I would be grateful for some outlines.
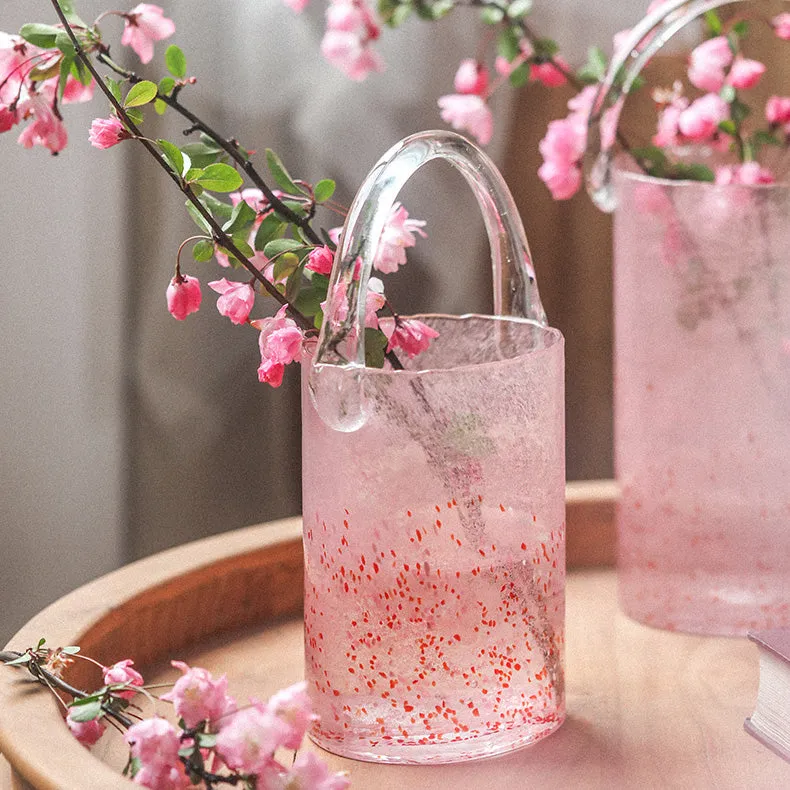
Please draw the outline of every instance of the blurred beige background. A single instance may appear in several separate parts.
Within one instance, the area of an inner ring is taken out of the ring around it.
[[[200,536],[299,512],[300,449],[297,370],[277,392],[257,383],[257,333],[219,317],[206,286],[203,310],[179,324],[166,313],[164,295],[179,243],[194,231],[177,192],[157,168],[129,144],[100,153],[86,142],[91,118],[106,114],[107,104],[98,96],[90,105],[66,107],[71,144],[60,156],[18,148],[13,131],[0,140],[4,190],[0,195],[5,264],[2,292],[0,402],[3,424],[0,451],[0,645],[36,610],[83,582],[132,559]],[[450,90],[458,60],[475,54],[481,28],[469,15],[455,14],[435,26],[412,22],[402,31],[386,31],[379,47],[389,67],[360,85],[351,82],[323,61],[317,49],[323,30],[323,5],[317,2],[298,18],[278,0],[237,0],[233,3],[175,0],[165,4],[199,85],[183,96],[198,112],[251,147],[277,149],[295,175],[313,181],[329,175],[338,181],[338,199],[347,203],[370,166],[394,142],[412,132],[441,125],[434,99]],[[552,94],[531,87],[517,95],[505,91],[494,100],[498,128],[490,150],[516,195],[533,249],[541,290],[551,321],[567,334],[569,479],[611,476],[610,260],[609,219],[598,215],[583,196],[555,205],[537,177],[537,146],[549,118],[562,116],[570,91]],[[416,176],[402,196],[412,215],[428,220],[429,241],[419,243],[407,268],[387,286],[400,310],[491,311],[487,250],[473,197],[459,176],[438,164]],[[612,33],[639,18],[643,3],[625,0],[593,8],[576,0],[537,4],[534,26],[569,43],[564,54],[575,63],[584,59],[587,41],[609,42]],[[24,21],[52,19],[48,0],[3,0],[0,29],[14,32]],[[147,134],[178,139],[182,126],[173,118],[146,124]],[[204,283],[223,275],[213,263],[193,268]],[[91,19],[105,7],[95,0],[81,0],[79,11]]]

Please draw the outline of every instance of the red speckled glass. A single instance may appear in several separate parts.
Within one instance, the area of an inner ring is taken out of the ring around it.
[[[363,259],[359,293],[364,293],[375,244],[365,251],[356,247],[380,236],[370,216],[386,217],[401,185],[417,167],[435,157],[451,158],[474,187],[495,240],[492,251],[498,306],[520,304],[529,317],[476,316],[419,316],[440,333],[426,352],[405,363],[405,370],[369,369],[348,362],[358,354],[358,325],[325,326],[317,349],[303,366],[305,609],[306,679],[319,720],[312,739],[333,752],[361,759],[397,763],[449,762],[497,754],[537,740],[554,731],[564,719],[563,647],[564,631],[564,443],[563,336],[545,325],[521,225],[503,182],[488,158],[456,134],[421,134],[396,146],[374,170],[351,209],[333,273],[332,285],[342,280],[346,264]],[[359,320],[356,301],[345,312]],[[367,188],[386,185],[385,195]]]

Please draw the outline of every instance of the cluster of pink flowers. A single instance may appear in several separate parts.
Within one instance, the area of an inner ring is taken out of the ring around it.
[[[235,324],[249,324],[259,331],[260,365],[258,369],[259,381],[278,388],[282,382],[285,366],[300,359],[305,334],[287,314],[285,306],[273,317],[249,320],[255,301],[255,289],[251,283],[222,279],[208,283],[209,287],[220,295],[217,301],[217,308],[220,314],[227,317]],[[425,237],[425,221],[412,218],[400,203],[396,203],[384,228],[373,265],[379,272],[392,273],[406,262],[406,250],[416,244],[417,235]],[[179,321],[200,309],[202,297],[199,279],[193,276],[182,275],[179,270],[170,282],[166,294],[168,310]],[[370,277],[366,305],[366,327],[379,328],[377,313],[386,303],[383,281]],[[310,250],[305,268],[314,273],[327,276],[331,273],[335,254],[329,246],[323,245]],[[230,195],[234,206],[242,200],[259,213],[251,235],[252,242],[257,227],[270,208],[263,194],[257,188]],[[395,332],[394,339],[389,336],[390,348],[404,348],[411,357],[416,346],[405,330]],[[274,265],[260,252],[255,253],[255,263],[270,282],[274,282]],[[438,335],[426,327],[429,331],[420,333],[420,345],[426,348],[430,339]],[[337,244],[342,228],[338,227],[329,231],[330,238]],[[216,250],[217,260],[224,266],[230,266],[226,255]],[[343,321],[347,314],[346,302],[341,299],[341,314],[334,318]],[[405,326],[414,326],[406,321]]]
[[[175,660],[171,664],[183,673],[170,692],[159,697],[173,704],[175,714],[183,723],[184,731],[158,716],[131,725],[124,736],[136,761],[133,780],[136,784],[156,790],[182,790],[192,785],[183,759],[184,749],[199,747],[204,762],[215,774],[224,769],[246,775],[257,775],[257,787],[284,790],[345,790],[350,783],[344,774],[333,774],[323,762],[312,753],[302,751],[288,767],[275,758],[279,749],[298,750],[311,724],[316,720],[303,681],[278,692],[265,703],[252,699],[249,705],[241,706],[228,694],[226,676],[214,678],[209,671]],[[130,700],[144,682],[129,659],[103,669],[104,682],[118,699]],[[106,730],[102,717],[86,722],[75,721],[72,714],[79,708],[72,706],[67,719],[68,726],[81,743],[88,747],[94,745]],[[216,739],[211,749],[200,744],[201,733],[212,734]]]
[[[0,133],[9,131],[19,123],[27,123],[17,141],[25,147],[44,146],[56,155],[66,146],[69,138],[59,110],[57,68],[63,56],[58,50],[43,50],[25,41],[19,36],[0,32]],[[145,64],[152,58],[154,42],[172,35],[175,28],[172,20],[165,18],[160,7],[144,3],[121,15],[125,21],[122,43],[131,47]],[[130,136],[116,118],[93,123],[89,140],[97,147],[106,148]],[[94,83],[85,85],[69,74],[62,96],[63,104],[90,101],[94,92]],[[53,71],[54,76],[39,80],[39,75]]]

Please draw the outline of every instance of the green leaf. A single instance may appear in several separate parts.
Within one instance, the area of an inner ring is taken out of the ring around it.
[[[297,267],[288,277],[286,282],[285,295],[287,300],[292,303],[297,299],[300,293],[302,282],[302,267]]]
[[[296,185],[280,159],[275,152],[267,148],[266,151],[266,158],[268,167],[276,183],[284,190],[290,194],[298,194],[303,191]]]
[[[198,733],[196,736],[197,745],[202,748],[212,748],[216,745],[217,735],[216,733]]]
[[[535,40],[534,44],[535,56],[538,60],[542,59],[546,60],[554,57],[559,51],[559,45],[553,39],[545,38]]]
[[[108,76],[105,76],[105,82],[113,96],[120,104],[122,100],[121,87],[119,82]]]
[[[75,56],[76,50],[72,41],[68,34],[65,30],[59,30],[55,40],[55,46],[65,55]]]
[[[141,109],[135,108],[129,108],[125,110],[127,115],[135,125],[140,126],[144,121],[144,115]]]
[[[307,317],[311,317],[317,315],[320,311],[320,305],[326,298],[328,287],[328,278],[320,275],[313,274],[311,281],[311,287],[303,287],[293,306]],[[319,278],[325,282],[322,283],[316,283]]]
[[[704,19],[709,32],[713,38],[720,35],[722,31],[722,23],[717,13],[711,10],[704,13]]]
[[[733,102],[736,98],[736,91],[734,87],[730,85],[726,85],[721,88],[720,96],[725,102],[729,103]]]
[[[206,239],[199,239],[194,245],[192,249],[192,255],[194,260],[198,262],[204,262],[210,260],[214,254],[214,244],[210,241]]]
[[[157,98],[154,102],[154,107],[155,111],[159,116],[164,115],[167,110],[167,104],[162,100]]]
[[[70,720],[78,722],[85,722],[95,720],[103,714],[101,701],[97,699],[87,699],[85,700],[76,700],[69,706],[70,710]]]
[[[388,341],[385,335],[379,329],[365,328],[365,363],[368,367],[379,368],[383,367],[385,359],[385,351]]]
[[[31,657],[28,653],[24,653],[24,654],[15,659],[3,662],[5,666],[10,666],[21,665],[29,663]]]
[[[588,58],[586,63],[578,72],[579,78],[585,81],[594,82],[601,82],[605,76],[607,68],[607,59],[605,54],[599,47],[590,47],[588,51]]]
[[[497,24],[504,19],[505,13],[503,9],[496,6],[484,6],[480,12],[480,19],[486,24],[492,25]]]
[[[191,201],[186,201],[186,207],[188,212],[195,223],[200,229],[209,235],[213,233],[212,229],[206,220],[200,213]]]
[[[737,22],[733,25],[732,30],[736,35],[742,38],[748,35],[749,29],[749,24],[746,20],[742,20]]]
[[[234,168],[229,165],[221,163],[216,163],[207,166],[204,170],[202,175],[195,180],[207,190],[218,192],[230,192],[239,189],[243,183],[243,178]]]
[[[202,204],[215,216],[225,220],[229,219],[233,212],[233,206],[209,194],[204,194],[201,199]],[[186,151],[186,147],[182,150]]]
[[[749,106],[737,99],[736,99],[730,103],[730,109],[731,117],[737,126],[740,126],[746,118],[750,115],[751,111]]]
[[[530,68],[528,63],[522,63],[511,72],[508,78],[509,82],[513,87],[518,88],[522,87],[529,82],[530,74]]]
[[[147,79],[133,85],[126,97],[124,104],[124,108],[135,107],[144,105],[154,100],[157,94],[157,85]]]
[[[521,54],[520,45],[520,36],[518,28],[511,26],[507,26],[499,35],[497,41],[497,53],[504,58],[510,63]]]
[[[168,70],[175,78],[184,78],[186,75],[186,58],[183,52],[177,45],[171,44],[167,49],[165,55],[165,63]]]
[[[332,239],[326,229],[322,228],[320,230],[320,234],[326,245],[330,247],[333,251],[337,249],[337,244]]]
[[[184,177],[187,182],[193,185],[197,183],[197,179],[205,173],[203,168],[192,167],[185,173]]]
[[[67,646],[62,648],[60,652],[69,655],[74,655],[80,652],[80,646]]]
[[[46,638],[42,637],[41,637],[37,645],[36,649],[37,651],[41,649],[44,645],[46,642]]]
[[[434,21],[438,20],[446,16],[454,7],[454,0],[435,0],[430,7],[431,19]]]
[[[294,212],[299,217],[303,218],[307,217],[307,212],[304,207],[303,204],[297,201],[289,200],[284,200],[283,204]]]
[[[175,86],[175,80],[171,77],[163,77],[158,84],[158,90],[161,95],[169,95]]]
[[[64,56],[61,61],[57,93],[59,100],[63,96],[69,76],[71,72],[74,61],[73,56]]]
[[[288,225],[277,217],[273,212],[263,219],[257,230],[254,242],[255,249],[260,251],[264,249],[268,243],[274,239],[279,238],[283,236]]]
[[[775,135],[768,131],[764,130],[758,130],[754,135],[754,140],[753,140],[755,147],[759,147],[763,145],[768,145],[781,146],[783,144]]]
[[[272,258],[285,252],[290,252],[303,249],[305,245],[301,242],[293,239],[274,239],[266,244],[264,250],[264,255],[268,258]]]
[[[335,182],[330,179],[322,179],[314,186],[314,195],[315,199],[318,203],[322,203],[328,200],[333,196],[336,186]]]
[[[250,227],[256,218],[257,214],[243,199],[233,209],[231,216],[228,220],[222,227],[225,232],[232,235],[241,231],[248,231]]]
[[[166,161],[175,172],[180,176],[184,174],[185,170],[185,163],[183,154],[174,144],[164,139],[158,139],[157,143]]]
[[[75,57],[74,61],[71,67],[71,71],[73,76],[80,81],[83,86],[88,86],[93,78],[87,67],[84,63],[81,58]]]
[[[637,161],[647,170],[649,174],[657,177],[661,177],[665,175],[666,170],[669,165],[669,161],[664,151],[656,146],[647,146],[647,147],[632,149],[632,154]]]
[[[300,261],[299,257],[294,252],[288,252],[278,256],[275,260],[273,270],[273,277],[276,282],[288,277],[299,267]]]
[[[699,164],[694,164],[676,163],[673,167],[671,173],[672,177],[679,180],[688,180],[710,182],[715,182],[715,177],[714,172],[707,166]]]
[[[413,9],[411,4],[407,3],[403,3],[398,5],[387,19],[387,23],[394,28],[401,26],[408,18],[411,14]]]
[[[201,142],[193,142],[182,146],[182,151],[189,155],[194,165],[201,168],[204,168],[216,162],[221,149],[210,147]]]
[[[507,7],[507,14],[510,19],[518,21],[527,16],[532,9],[533,4],[533,0],[515,0]]]
[[[71,0],[58,0],[61,9],[69,22],[74,25],[85,28],[88,27],[84,21],[77,15],[74,4]]]
[[[245,238],[239,235],[236,235],[231,237],[236,247],[248,260],[254,256],[254,250]],[[231,260],[235,257],[231,253]]]
[[[58,34],[64,32],[58,28],[48,25],[36,23],[29,23],[24,25],[20,28],[19,35],[26,41],[38,47],[45,49],[51,49],[56,47],[56,41]]]
[[[731,119],[724,120],[726,121],[721,121],[718,125],[719,130],[727,134],[732,135],[737,134],[737,128],[735,124]]]
[[[313,324],[315,328],[319,330],[322,328],[324,316],[323,311],[319,308],[314,317]]]

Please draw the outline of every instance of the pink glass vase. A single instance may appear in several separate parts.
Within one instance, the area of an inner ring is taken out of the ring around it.
[[[614,166],[614,131],[624,98],[644,64],[676,33],[710,9],[741,0],[668,0],[633,28],[628,41],[619,49],[593,107],[588,144],[587,175],[590,194],[602,210],[615,210],[614,302],[615,328],[615,466],[622,493],[618,516],[620,602],[625,612],[644,623],[667,629],[716,634],[742,634],[751,629],[790,626],[790,307],[790,184],[726,185],[652,178]],[[697,151],[713,166],[717,158],[711,151]]]
[[[564,452],[563,339],[558,331],[546,327],[520,222],[504,183],[487,156],[456,134],[431,131],[406,139],[384,156],[363,185],[350,211],[332,275],[326,318],[318,345],[303,367],[303,440],[306,680],[319,720],[312,732],[313,740],[333,752],[361,759],[395,763],[449,762],[501,753],[542,738],[558,727],[564,718],[563,649],[564,603]],[[364,367],[363,297],[382,226],[402,185],[419,166],[439,156],[460,168],[479,198],[491,239],[497,310],[518,306],[528,317],[420,315],[439,334],[427,351],[404,363],[404,371]]]

